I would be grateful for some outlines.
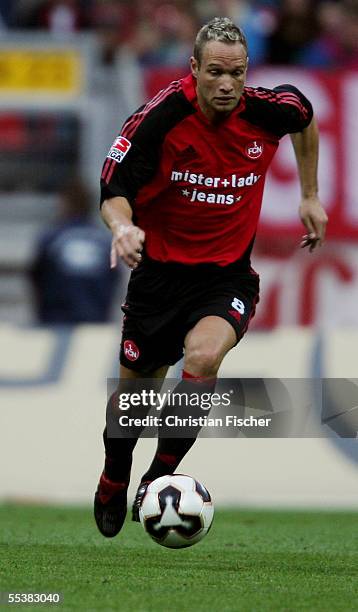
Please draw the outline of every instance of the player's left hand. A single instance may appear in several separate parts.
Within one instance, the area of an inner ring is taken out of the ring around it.
[[[317,246],[322,246],[325,236],[326,226],[328,221],[328,217],[318,197],[319,196],[310,196],[302,199],[299,211],[301,221],[308,231],[308,233],[303,236],[300,245],[301,249],[308,246],[311,253]]]

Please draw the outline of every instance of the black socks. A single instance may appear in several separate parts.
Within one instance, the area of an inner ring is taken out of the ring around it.
[[[193,445],[201,428],[200,419],[210,412],[210,396],[214,391],[216,382],[215,378],[194,377],[183,371],[183,379],[171,393],[171,401],[166,404],[159,415],[162,420],[162,426],[159,430],[157,450],[153,460],[147,472],[143,475],[141,482],[151,481],[161,476],[174,473],[179,464]],[[106,426],[103,435],[104,444],[106,453],[104,474],[107,479],[116,483],[128,483],[132,462],[132,454],[141,431],[138,427],[132,434],[128,428],[122,428],[124,437],[108,438]],[[125,412],[130,417],[146,416],[147,410],[142,407],[131,408]],[[115,403],[118,397],[117,391],[110,398],[107,405],[107,416],[113,408],[113,414],[117,414]],[[175,417],[179,417],[181,423],[177,426],[167,426],[165,421],[173,422]],[[193,398],[197,400],[186,405],[186,398]],[[182,399],[173,398],[174,393],[180,395]],[[190,423],[189,427],[183,427],[182,422]]]
[[[193,445],[201,428],[200,424],[191,426],[187,428],[180,425],[176,427],[169,427],[165,426],[165,422],[168,417],[176,416],[180,417],[180,423],[183,423],[184,419],[189,419],[185,422],[194,422],[204,416],[209,414],[208,403],[208,395],[214,392],[216,379],[205,379],[201,377],[193,377],[185,372],[183,372],[183,380],[177,385],[171,394],[178,393],[183,394],[183,396],[194,396],[198,398],[198,403],[193,405],[185,406],[179,401],[174,405],[166,405],[161,412],[161,416],[163,425],[159,432],[157,451],[149,469],[142,477],[141,482],[151,481],[161,476],[174,473],[179,464]],[[201,408],[204,404],[205,409]]]

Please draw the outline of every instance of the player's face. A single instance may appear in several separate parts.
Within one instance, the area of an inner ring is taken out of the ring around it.
[[[210,41],[205,44],[202,50],[202,56],[200,64],[192,57],[191,62],[192,73],[197,82],[197,93],[199,105],[206,116],[212,121],[231,113],[237,105],[244,89],[248,62],[246,50],[241,43],[228,44],[216,41]]]

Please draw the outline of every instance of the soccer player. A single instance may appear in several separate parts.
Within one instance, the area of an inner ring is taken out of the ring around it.
[[[183,378],[177,388],[188,389],[196,386],[209,392],[213,390],[218,370],[223,358],[242,338],[255,311],[259,293],[259,277],[249,264],[261,207],[266,172],[282,136],[292,134],[302,192],[299,214],[306,231],[300,244],[312,251],[323,242],[327,217],[318,197],[317,175],[318,133],[310,102],[297,88],[286,84],[271,89],[244,87],[249,59],[244,33],[229,18],[216,18],[200,29],[196,39],[190,75],[172,83],[128,119],[111,147],[104,165],[101,181],[102,217],[113,233],[111,265],[115,267],[119,258],[132,268],[127,297],[122,309],[125,313],[120,358],[120,379],[164,378],[169,366],[184,356]],[[105,465],[95,497],[95,519],[102,534],[110,538],[120,532],[127,510],[127,489],[136,437],[110,438],[104,429]],[[159,436],[157,450],[151,465],[141,480],[133,506],[133,520],[138,520],[138,509],[149,482],[165,474],[172,474],[195,441],[195,437],[171,438]],[[165,406],[163,416],[174,409]]]

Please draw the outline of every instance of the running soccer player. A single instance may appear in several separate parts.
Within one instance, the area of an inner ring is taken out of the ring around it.
[[[111,147],[104,165],[101,181],[102,217],[113,233],[111,262],[114,267],[120,258],[133,269],[123,310],[125,314],[120,355],[120,379],[164,378],[169,366],[184,356],[183,378],[176,389],[199,387],[207,392],[213,391],[219,367],[224,357],[242,338],[254,313],[259,294],[259,277],[250,265],[250,255],[254,242],[261,206],[266,173],[282,136],[291,133],[303,196],[298,213],[306,230],[300,245],[312,251],[323,242],[327,217],[317,195],[318,132],[310,102],[295,86],[284,84],[272,89],[245,87],[248,59],[247,44],[243,32],[229,18],[216,18],[199,30],[191,60],[191,74],[171,84],[129,118]],[[135,437],[110,438],[104,429],[105,465],[95,497],[95,519],[102,534],[111,538],[119,532],[126,516],[128,487]],[[142,478],[133,506],[133,520],[138,520],[138,509],[149,482],[165,474],[172,474],[195,441],[195,435],[184,439],[159,436],[157,450],[151,465]],[[162,418],[174,408],[164,406]]]

